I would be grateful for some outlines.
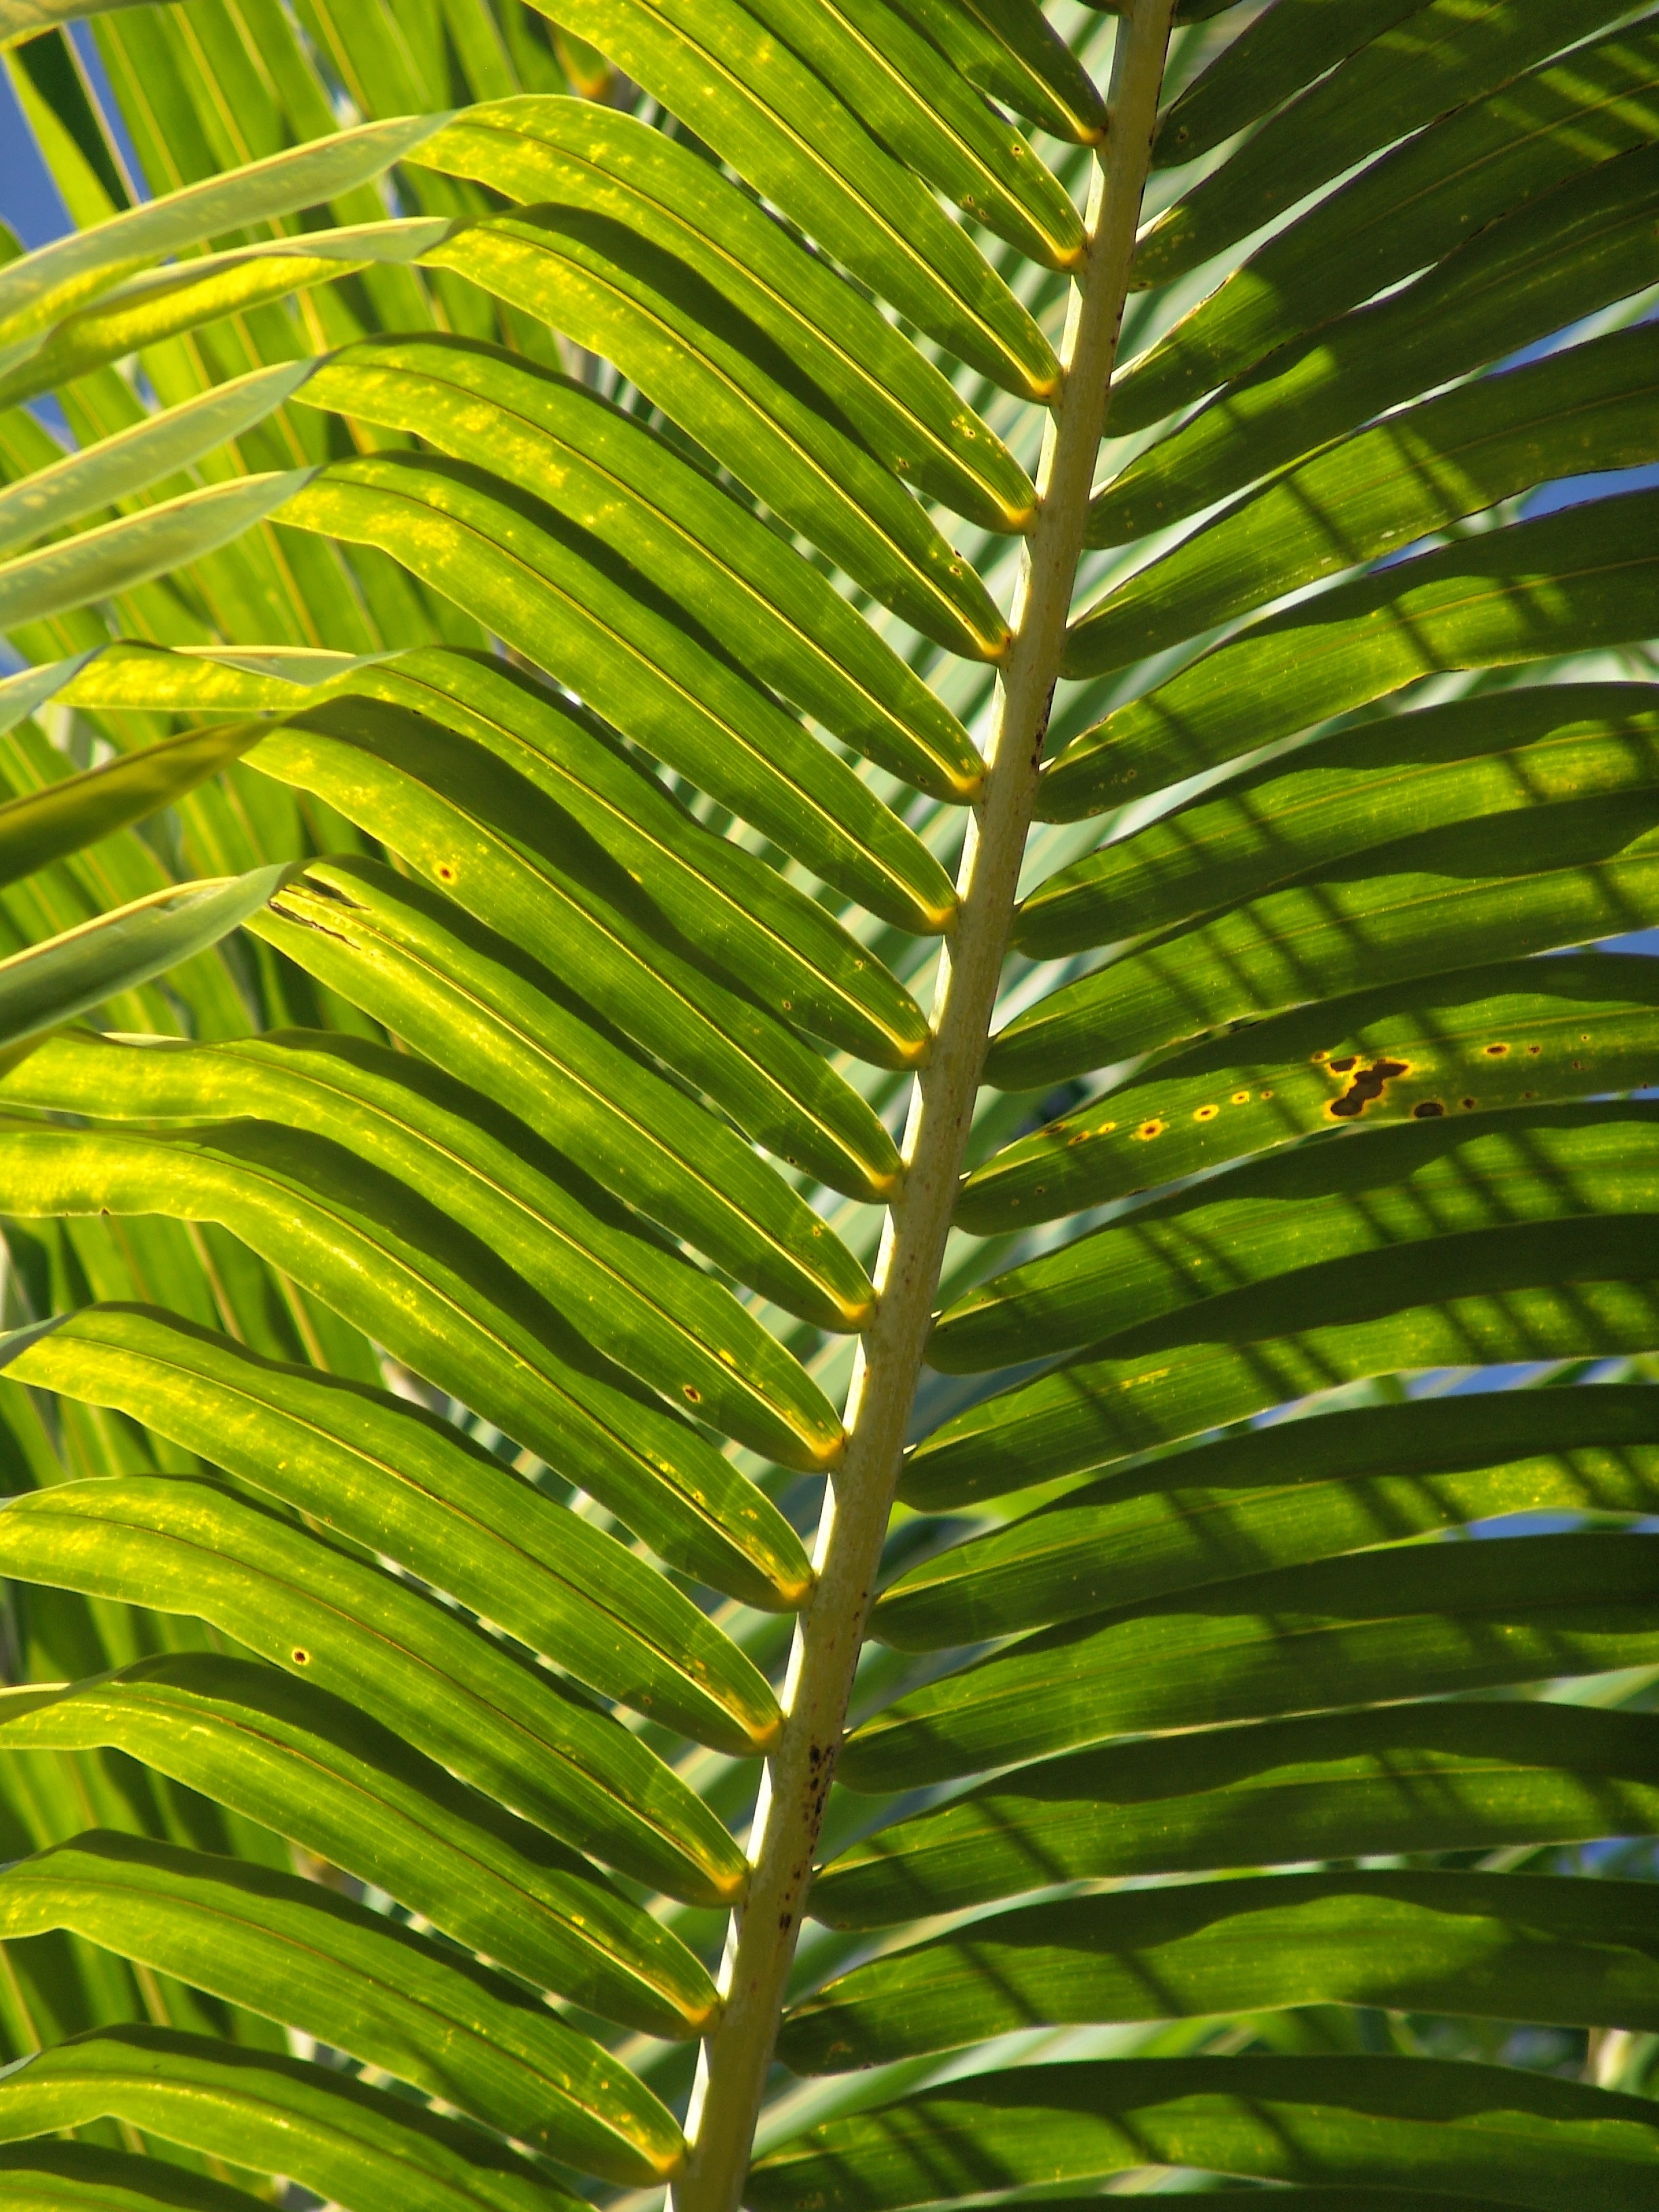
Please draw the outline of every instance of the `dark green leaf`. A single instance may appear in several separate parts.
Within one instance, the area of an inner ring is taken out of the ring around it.
[[[1134,938],[1258,895],[1304,872],[1430,830],[1601,793],[1650,792],[1659,782],[1659,689],[1650,685],[1560,684],[1508,690],[1367,722],[1240,777],[1046,878],[1022,902],[1013,941],[1032,957],[1048,958]]]
[[[1121,376],[1113,396],[1120,426],[1151,420],[1249,368],[1275,348],[1437,260],[1480,229],[1580,173],[1659,137],[1659,40],[1638,28],[1575,50],[1563,61],[1517,79],[1491,97],[1456,111],[1405,142],[1276,233]],[[1320,31],[1346,37],[1354,12],[1302,0],[1292,8],[1274,7],[1223,57],[1229,64],[1255,34],[1277,24],[1285,31],[1289,54],[1316,54]]]
[[[838,2073],[1044,2025],[1193,2018],[1327,2002],[1593,2026],[1613,2021],[1645,2028],[1659,2020],[1659,1898],[1651,1884],[1457,1872],[1358,1872],[1292,1875],[1073,1898],[979,1919],[964,1931],[890,1955],[837,1978],[787,2015],[777,2054],[797,2074]]]
[[[294,871],[281,866],[257,869],[240,878],[170,886],[0,961],[0,1049],[18,1044],[67,1023],[204,951],[259,912]]]
[[[1659,331],[1638,326],[1553,356],[1531,366],[1476,381],[1400,414],[1305,463],[1208,524],[1097,603],[1075,625],[1070,650],[1074,664],[1099,673],[1163,651],[1311,582],[1414,542],[1529,488],[1562,477],[1641,466],[1659,453]]]
[[[901,1478],[900,1492],[908,1502],[933,1510],[1021,1488],[1062,1474],[1107,1468],[1135,1453],[1191,1437],[1337,1384],[1395,1371],[1635,1352],[1659,1341],[1659,1290],[1647,1282],[1586,1279],[1572,1284],[1407,1305],[1380,1320],[1310,1329],[1298,1336],[1242,1343],[1199,1343],[1133,1358],[1073,1362],[950,1420],[912,1455]]]
[[[1651,2102],[1512,2068],[1397,2057],[1207,2057],[1167,2060],[1116,2059],[1012,2068],[925,2092],[902,2103],[824,2123],[757,2162],[747,2194],[757,2212],[862,2212],[1155,2166],[1216,2171],[1266,2179],[1426,2186],[1435,2192],[1502,2190],[1507,2202],[1540,2212],[1646,2212],[1659,2172],[1659,2127]]]
[[[1370,153],[1507,82],[1558,47],[1629,11],[1626,0],[1429,0],[1390,26],[1376,18],[1400,11],[1368,8],[1355,27],[1372,34],[1310,91],[1282,109],[1153,225],[1136,253],[1136,282],[1142,286],[1169,281],[1251,233]],[[1254,73],[1248,60],[1237,71],[1248,85]]]
[[[1439,670],[1508,665],[1645,636],[1652,619],[1658,494],[1638,492],[1515,525],[1340,585],[1251,628],[1073,742],[1046,773],[1043,818],[1068,820],[1175,781],[1389,693]],[[1085,652],[1070,672],[1090,672]]]
[[[1419,1851],[1479,1849],[1650,1833],[1659,1814],[1659,1720],[1651,1716],[1526,1701],[1396,1705],[1370,1711],[1249,1724],[1118,1745],[1027,1766],[856,1844],[817,1877],[811,1911],[833,1926],[881,1926],[1069,1881]]]
[[[1428,1282],[1448,1298],[1526,1284],[1637,1275],[1644,1242],[1659,1233],[1659,1106],[1537,1105],[1470,1124],[1441,1116],[1274,1154],[1137,1209],[966,1294],[936,1324],[927,1358],[947,1373],[1012,1365],[1084,1344],[1128,1337],[1137,1344],[1187,1335],[1257,1337],[1373,1316],[1409,1303]]]
[[[958,1545],[908,1571],[877,1601],[870,1632],[904,1650],[973,1643],[1214,1581],[1527,1510],[1650,1515],[1659,1500],[1659,1395],[1646,1384],[1594,1389],[1492,1392],[1353,1409],[1247,1431],[1148,1468],[1106,1478],[1012,1523]]]
[[[1650,787],[1614,797],[1576,799],[1449,825],[1339,861],[1322,878],[1275,890],[1188,930],[1174,932],[1054,992],[999,1034],[988,1059],[987,1079],[1006,1089],[1037,1088],[1148,1051],[1162,1051],[1231,1022],[1516,954],[1577,945],[1648,927],[1659,911],[1659,793]],[[1441,1097],[1442,1111],[1462,1103]]]
[[[1646,1539],[1579,1535],[1528,1537],[1476,1545],[1431,1545],[1354,1555],[1270,1571],[1048,1631],[897,1702],[853,1732],[842,1754],[837,1776],[850,1788],[870,1792],[908,1788],[1120,1735],[1462,1691],[1650,1663],[1659,1656],[1659,1589]]]
[[[0,804],[0,884],[13,881],[174,803],[203,780],[230,764],[252,744],[258,732],[245,726],[187,732],[30,794]]]
[[[1482,228],[1445,259],[1371,306],[1328,322],[1275,352],[1131,464],[1096,501],[1089,530],[1095,543],[1119,544],[1197,512],[1398,404],[1505,357],[1652,283],[1659,274],[1653,215],[1659,190],[1659,151],[1645,144],[1562,185]],[[1152,374],[1142,390],[1125,384],[1109,421],[1109,434],[1121,436],[1180,403],[1182,380],[1169,398]]]
[[[1152,158],[1155,167],[1177,167],[1212,149],[1424,5],[1424,0],[1364,0],[1336,10],[1319,0],[1276,0],[1223,50],[1191,86],[1183,90],[1161,117]]]
[[[1057,1216],[1321,1131],[1429,1118],[1473,1096],[1478,1111],[1645,1086],[1659,1066],[1659,973],[1643,957],[1583,953],[1462,969],[1303,1007],[1200,1044],[996,1155],[967,1181],[957,1218],[977,1235]]]
[[[0,2170],[9,2203],[18,2212],[254,2212],[258,2201],[243,2191],[149,2157],[99,2148],[87,2144],[43,2142],[0,2152]],[[14,0],[14,3],[34,6],[36,0]],[[131,4],[131,0],[112,0],[112,5]]]

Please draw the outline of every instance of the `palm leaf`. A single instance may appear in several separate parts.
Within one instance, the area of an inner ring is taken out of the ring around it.
[[[0,1198],[9,1249],[0,1380],[8,1687],[0,1692],[0,2022],[7,2202],[230,2212],[278,2179],[351,2212],[517,2212],[668,2187],[680,2212],[805,2212],[1272,2183],[1302,2212],[1637,2212],[1659,2173],[1655,1906],[1656,1057],[1655,343],[1658,17],[1620,0],[1279,0],[1246,10],[1159,0],[558,0],[556,24],[514,0],[197,0],[87,13],[111,112],[55,9],[19,0],[0,36],[76,228],[0,269],[0,614],[20,664],[0,695]]]

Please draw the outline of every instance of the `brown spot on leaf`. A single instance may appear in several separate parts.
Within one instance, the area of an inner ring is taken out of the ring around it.
[[[1486,1056],[1495,1058],[1503,1058],[1509,1054],[1510,1048],[1506,1042],[1494,1042],[1483,1048]]]
[[[1462,1108],[1466,1110],[1472,1110],[1475,1109],[1477,1102],[1474,1097],[1466,1097],[1461,1101]]]
[[[1136,1139],[1142,1141],[1150,1141],[1163,1133],[1166,1125],[1161,1120],[1152,1119],[1141,1123],[1134,1133]]]
[[[305,1666],[310,1663],[310,1654],[306,1649],[296,1647],[291,1651],[292,1662],[297,1666]]]
[[[1231,1103],[1239,1106],[1248,1103],[1250,1099],[1250,1093],[1247,1088],[1237,1091],[1231,1095]]]
[[[1091,1129],[1085,1127],[1078,1129],[1066,1139],[1068,1147],[1089,1141],[1092,1139],[1108,1136],[1115,1131],[1117,1125],[1114,1121],[1106,1121],[1097,1125]]]
[[[1352,1071],[1358,1064],[1358,1054],[1347,1054],[1330,1060],[1329,1066],[1332,1072],[1340,1074],[1346,1074]]]
[[[697,1404],[702,1402],[702,1392],[695,1386],[689,1383],[683,1386],[683,1395],[689,1402]]]
[[[1368,1067],[1361,1068],[1340,1097],[1328,1103],[1326,1112],[1334,1118],[1346,1120],[1361,1117],[1368,1106],[1384,1096],[1389,1083],[1410,1072],[1410,1063],[1380,1057]],[[1341,1061],[1333,1060],[1330,1065],[1334,1072],[1346,1072],[1355,1067],[1356,1059],[1350,1057]]]
[[[1213,1104],[1206,1104],[1194,1110],[1193,1117],[1195,1121],[1205,1122],[1216,1118],[1219,1112],[1219,1108]]]
[[[1427,1099],[1419,1103],[1412,1109],[1413,1119],[1427,1119],[1443,1116],[1446,1110],[1443,1103],[1437,1099]]]

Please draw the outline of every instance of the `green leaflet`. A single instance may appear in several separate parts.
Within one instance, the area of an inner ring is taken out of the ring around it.
[[[1119,377],[1112,399],[1119,427],[1151,421],[1247,368],[1285,342],[1437,260],[1480,229],[1571,178],[1659,136],[1659,42],[1638,29],[1577,48],[1560,64],[1521,76],[1489,98],[1455,112],[1384,155],[1272,237]],[[1300,54],[1325,25],[1343,34],[1350,11],[1332,12],[1314,0],[1312,6],[1273,9],[1261,22],[1300,31],[1293,50]],[[1223,58],[1229,59],[1255,34],[1255,26]]]
[[[1210,258],[1376,150],[1512,78],[1562,44],[1629,11],[1623,0],[1426,0],[1426,3],[1376,34],[1310,90],[1273,115],[1247,142],[1154,223],[1136,253],[1135,282],[1141,286],[1164,283]]]
[[[10,1938],[58,1926],[211,1991],[233,1996],[386,2070],[510,2136],[624,2184],[660,2179],[677,2168],[684,2146],[673,2118],[624,2066],[500,1978],[318,1885],[241,1863],[97,1832],[11,1865],[0,1876],[0,1926]]]
[[[539,497],[623,554],[635,570],[741,655],[744,665],[847,742],[933,796],[954,801],[972,796],[983,775],[982,763],[961,725],[811,565],[789,557],[775,532],[641,423],[589,390],[493,349],[435,334],[418,339],[374,339],[329,357],[312,375],[307,402],[414,433],[454,456],[534,485]]]
[[[1083,258],[1084,228],[1073,202],[1019,132],[997,115],[940,52],[884,0],[833,0],[827,7],[808,0],[745,0],[750,13],[775,31],[837,92],[875,137],[905,164],[1027,258],[1056,270],[1075,268]]]
[[[772,343],[658,248],[606,217],[555,206],[474,227],[428,257],[605,356],[750,489],[866,588],[949,651],[976,659],[997,659],[1006,647],[1007,629],[974,570],[955,555],[900,483],[842,428],[836,405],[813,404],[811,391],[791,400]]]
[[[0,490],[0,550],[9,550],[49,530],[59,529],[121,499],[140,493],[255,426],[297,390],[313,371],[310,362],[279,363],[232,380],[37,471]]]
[[[513,1120],[426,1064],[362,1040],[280,1030],[228,1046],[195,1047],[172,1040],[109,1042],[77,1031],[52,1039],[0,1081],[0,1100],[89,1116],[210,1123],[240,1116],[280,1123],[336,1140],[416,1191],[442,1194],[445,1212],[500,1257],[610,1357],[760,1453],[813,1471],[834,1460],[843,1441],[840,1421],[818,1388],[725,1288],[652,1238]]]
[[[1013,1522],[955,1546],[902,1575],[877,1602],[870,1633],[902,1650],[931,1650],[988,1639],[1214,1581],[1381,1544],[1521,1510],[1650,1514],[1659,1496],[1659,1411],[1647,1386],[1607,1386],[1589,1393],[1558,1389],[1498,1392],[1370,1407],[1255,1428],[1198,1448],[1194,1456],[1103,1479]]]
[[[1057,385],[1057,364],[1039,329],[962,231],[945,217],[931,193],[869,134],[853,104],[861,97],[856,83],[826,82],[769,33],[738,0],[561,0],[561,17],[673,112],[690,119],[738,173],[811,232],[833,256],[969,366],[1024,399],[1048,400]],[[712,82],[721,87],[719,104],[707,97]]]
[[[403,709],[346,698],[296,717],[261,744],[256,765],[278,779],[313,790],[422,869],[460,905],[531,958],[557,945],[562,980],[603,1021],[631,1036],[714,1100],[775,1154],[836,1185],[882,1183],[898,1166],[890,1136],[863,1099],[761,1001],[720,975],[709,947],[676,927],[650,895],[653,881],[617,868],[579,826],[512,769]],[[841,963],[855,986],[872,975],[861,1006],[848,993],[828,1017],[835,1027],[856,1036],[864,1058],[908,1064],[931,1042],[925,1018],[885,969],[848,940]],[[870,998],[892,1018],[884,1024],[871,1018]]]
[[[711,1903],[738,1893],[745,1870],[740,1853],[714,1814],[639,1739],[546,1670],[535,1668],[406,1583],[325,1543],[287,1519],[211,1483],[137,1475],[64,1484],[9,1499],[0,1515],[0,1554],[15,1577],[207,1619],[252,1650],[378,1717],[413,1746],[539,1826],[670,1893]]]
[[[169,886],[0,961],[0,1049],[15,1046],[91,1011],[112,998],[145,982],[218,942],[264,907],[292,872],[286,866],[257,869],[240,878]]]
[[[1657,495],[1638,492],[1550,514],[1429,553],[1376,574],[1347,580],[1213,649],[1181,673],[1073,742],[1047,773],[1040,807],[1044,819],[1072,819],[1187,776],[1391,692],[1437,671],[1503,665],[1628,641],[1644,635],[1651,621]],[[1089,672],[1085,652],[1069,672]]]
[[[837,1778],[855,1791],[902,1790],[1121,1735],[1425,1696],[1650,1663],[1659,1655],[1659,1592],[1645,1539],[1571,1535],[1364,1553],[1269,1571],[1051,1629],[899,1700],[854,1730],[843,1749]]]
[[[1304,1002],[1443,973],[1451,959],[1459,966],[1595,940],[1647,925],[1659,896],[1659,793],[1569,801],[1484,822],[1460,823],[1340,862],[1324,879],[1271,892],[1194,927],[1174,933],[1053,993],[998,1035],[988,1060],[987,1079],[1005,1089],[1031,1089],[1146,1051],[1161,1051],[1237,1018],[1268,1014]]]
[[[243,2192],[149,2157],[110,2151],[80,2143],[43,2142],[0,2152],[0,2166],[9,2204],[18,2212],[252,2212],[258,2202]],[[132,4],[134,0],[109,0],[112,5]],[[37,0],[12,0],[33,9]]]
[[[383,1890],[447,1935],[531,1982],[648,2033],[681,2038],[703,2028],[719,2008],[714,1988],[699,1963],[673,1936],[574,1857],[461,1784],[365,1715],[306,1682],[216,1654],[159,1658],[64,1689],[19,1689],[0,1695],[0,1742],[9,1753],[111,1746],[300,1844],[306,1850]],[[0,2088],[0,2133],[7,2125],[6,2095]]]
[[[1644,145],[1559,186],[1485,227],[1436,266],[1371,306],[1328,322],[1272,355],[1133,462],[1095,501],[1090,528],[1094,543],[1117,544],[1199,511],[1400,403],[1483,367],[1650,285],[1659,275],[1654,228],[1659,149]],[[1163,398],[1147,392],[1108,419],[1112,436],[1136,427],[1142,404],[1159,411]]]
[[[1044,2024],[1200,2017],[1326,2002],[1587,2025],[1659,2021],[1659,1907],[1650,1883],[1454,1872],[1296,1874],[1068,1899],[978,1919],[967,1930],[891,1954],[835,1979],[786,2017],[778,2056],[797,2074],[837,2073]]]
[[[41,2051],[0,2081],[0,2135],[14,2136],[82,2125],[105,2116],[234,2166],[259,2165],[367,2212],[565,2212],[576,2200],[510,2151],[476,2130],[331,2068],[149,2027],[109,2027]],[[161,2175],[180,2170],[133,2160]]]
[[[312,732],[339,732],[341,746],[315,745],[319,760],[343,760],[346,731],[370,754],[361,772],[374,772],[373,731],[384,725],[398,732],[392,765],[405,768],[412,757],[409,741],[447,730],[489,754],[553,803],[564,826],[563,848],[592,858],[599,883],[648,896],[660,920],[770,1008],[878,1061],[907,1065],[927,1042],[927,1023],[908,992],[821,905],[744,848],[711,833],[577,707],[493,659],[441,650],[415,653],[337,678],[334,695],[309,708],[296,735],[273,738],[252,764],[271,774],[283,757],[303,758]],[[871,1120],[863,1125],[861,1146],[876,1176],[896,1170],[897,1151]],[[466,799],[476,806],[488,800],[490,767],[469,750]],[[345,717],[362,699],[384,702],[398,718]],[[502,787],[526,797],[520,781]],[[520,835],[516,815],[505,826]]]
[[[763,1747],[777,1727],[776,1701],[752,1664],[672,1585],[627,1550],[480,1451],[452,1426],[399,1400],[303,1369],[282,1366],[150,1309],[94,1306],[0,1343],[13,1376],[70,1396],[116,1407],[326,1527],[410,1570],[605,1694],[740,1754]]]
[[[862,1328],[872,1311],[868,1279],[823,1222],[745,1145],[620,1042],[572,1010],[555,977],[443,901],[372,862],[315,863],[262,925],[260,934],[447,1070],[519,1115],[599,1183],[786,1308],[833,1330]],[[884,1194],[862,1184],[859,1195]]]
[[[0,884],[15,880],[169,805],[246,751],[255,738],[252,731],[222,728],[185,734],[0,805]]]
[[[1576,1104],[1524,1108],[1471,1124],[1441,1115],[1367,1133],[1362,1139],[1282,1150],[1142,1206],[967,1292],[934,1326],[928,1363],[949,1373],[1015,1365],[1079,1345],[1129,1337],[1140,1343],[1184,1334],[1259,1336],[1371,1316],[1411,1301],[1426,1282],[1452,1298],[1481,1287],[1639,1273],[1642,1243],[1659,1228],[1659,1106]]]
[[[1645,1087],[1659,1059],[1659,977],[1641,957],[1577,952],[1544,961],[1516,960],[1389,986],[1293,1010],[1200,1044],[998,1153],[966,1180],[957,1218],[975,1235],[1049,1218],[1319,1132]]]
[[[381,548],[581,696],[626,735],[695,781],[830,882],[899,927],[933,933],[948,926],[955,895],[937,859],[861,781],[750,680],[694,617],[671,605],[624,568],[604,539],[566,524],[548,507],[482,470],[453,460],[380,454],[331,465],[282,510],[289,525]]]
[[[1105,129],[1105,108],[1094,82],[1046,19],[1036,0],[896,0],[903,12],[921,27],[968,78],[1013,110],[1055,135],[1081,143],[1095,140]]]
[[[381,655],[356,656],[316,648],[253,647],[162,648],[123,639],[33,672],[62,703],[97,711],[131,708],[162,713],[198,713],[239,717],[295,706],[303,689],[371,665]]]
[[[714,1584],[770,1590],[775,1603],[805,1587],[798,1538],[743,1476],[687,1423],[593,1348],[498,1255],[443,1212],[441,1191],[424,1195],[336,1142],[270,1122],[244,1121],[155,1134],[110,1124],[82,1130],[15,1124],[0,1133],[0,1190],[7,1213],[165,1213],[185,1220],[216,1220],[400,1359],[605,1503],[658,1550]]]
[[[1481,1293],[1405,1307],[1381,1319],[1305,1329],[1301,1334],[1237,1344],[1201,1342],[1113,1359],[1077,1360],[951,1419],[911,1455],[898,1486],[906,1501],[933,1511],[1073,1473],[1107,1468],[1133,1454],[1194,1436],[1331,1386],[1384,1373],[1644,1351],[1659,1340],[1659,1297],[1647,1282],[1598,1279],[1595,1238],[1587,1233],[1578,1243],[1585,1279],[1547,1288],[1504,1287],[1501,1297]],[[1602,1262],[1610,1274],[1633,1263],[1647,1273],[1640,1237],[1633,1252],[1610,1251]]]
[[[0,408],[27,401],[115,362],[137,349],[154,347],[232,316],[246,315],[286,295],[355,275],[378,264],[410,264],[441,244],[454,226],[443,219],[415,218],[311,233],[174,264],[131,276],[70,312],[45,333],[0,349]]]
[[[1397,2057],[1213,2057],[1115,2059],[1007,2069],[911,2095],[905,2102],[823,2123],[756,2162],[746,2194],[756,2212],[861,2212],[1156,2165],[1309,2183],[1376,2184],[1481,2194],[1500,2188],[1507,2202],[1540,2212],[1578,2212],[1591,2191],[1599,2212],[1644,2212],[1659,2172],[1659,2130],[1650,2101],[1513,2069]]]
[[[836,1926],[879,1926],[1074,1880],[1206,1870],[1386,1853],[1459,1850],[1650,1832],[1659,1805],[1659,1723],[1653,1717],[1543,1702],[1395,1705],[1368,1711],[1254,1723],[1108,1747],[1024,1767],[858,1843],[817,1875],[811,1893],[812,1915]]]
[[[131,270],[229,231],[320,204],[369,181],[429,139],[448,118],[439,115],[367,125],[291,149],[263,161],[158,198],[21,257],[0,271],[0,337],[14,339],[37,330]]]
[[[305,468],[260,475],[198,489],[0,565],[0,625],[9,630],[114,597],[220,549],[272,514],[310,483],[315,471]]]
[[[1318,456],[1231,508],[1095,605],[1073,629],[1073,659],[1098,673],[1161,652],[1313,581],[1425,537],[1532,486],[1572,475],[1637,466],[1659,453],[1655,387],[1659,386],[1659,333],[1646,326],[1616,333],[1505,374],[1484,378],[1396,416]]]
[[[1021,903],[1012,941],[1032,957],[1047,958],[1128,939],[1254,896],[1277,884],[1422,831],[1598,793],[1648,792],[1659,783],[1659,686],[1557,684],[1500,691],[1367,722],[1241,776],[1047,878]]]
[[[1279,0],[1228,44],[1197,79],[1177,96],[1160,118],[1152,155],[1155,167],[1177,167],[1212,150],[1338,64],[1345,62],[1381,33],[1422,8],[1425,0],[1365,0],[1336,11],[1317,0]]]
[[[954,597],[972,623],[990,618],[992,640],[1006,634],[988,602],[946,567],[947,551],[886,478],[889,471],[986,527],[1003,532],[1030,527],[1035,490],[1024,470],[939,370],[900,337],[872,303],[792,240],[708,164],[661,133],[591,101],[526,98],[472,109],[422,150],[433,163],[483,180],[519,202],[560,210],[555,221],[524,231],[486,224],[471,235],[474,245],[506,234],[574,258],[546,298],[550,320],[574,335],[605,330],[609,352],[641,388],[654,389],[701,442],[720,449],[718,422],[746,424],[721,456],[742,475],[772,455],[765,495],[781,514],[819,513],[872,551],[884,530],[918,569],[908,590]],[[650,343],[650,322],[665,314],[679,343],[666,351]],[[720,391],[728,378],[748,397],[749,409],[728,416]],[[774,426],[757,453],[751,410]],[[647,313],[617,315],[629,296]],[[570,329],[569,314],[605,319]],[[495,254],[490,265],[512,269],[514,258]],[[862,447],[885,468],[865,467]]]

